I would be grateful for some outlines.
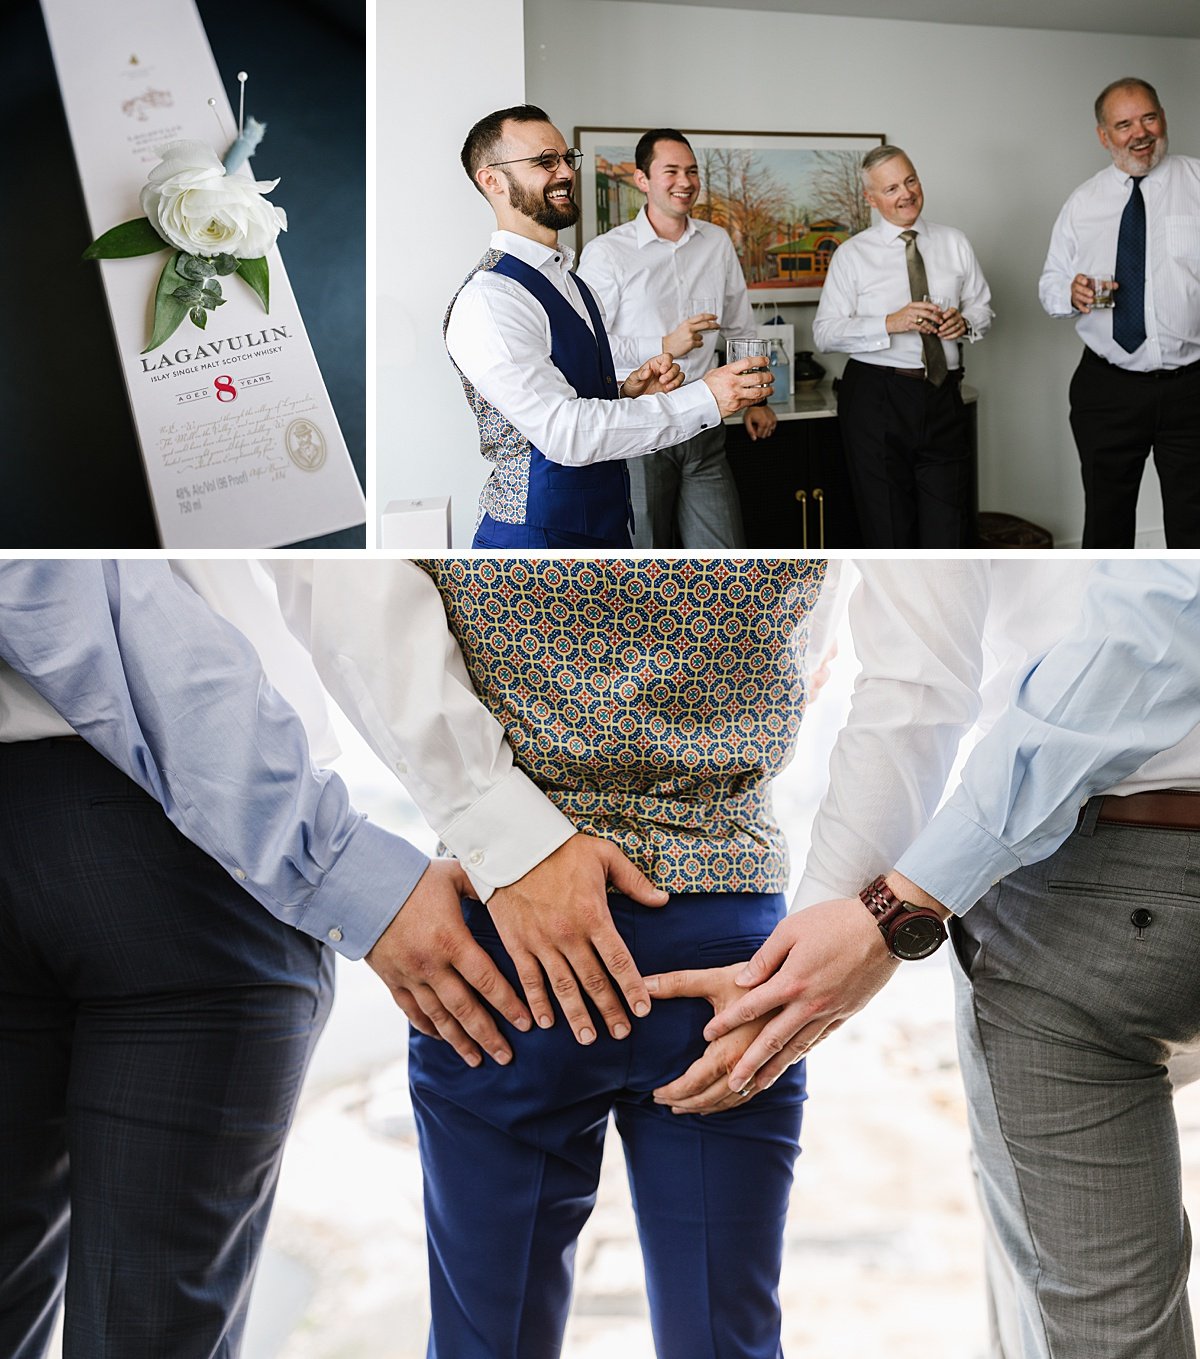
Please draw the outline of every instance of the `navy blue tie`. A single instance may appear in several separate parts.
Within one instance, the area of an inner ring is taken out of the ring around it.
[[[1118,285],[1114,298],[1113,338],[1126,352],[1133,353],[1145,342],[1144,299],[1146,229],[1145,205],[1139,178],[1133,178],[1130,196],[1124,209],[1119,227],[1115,279]]]

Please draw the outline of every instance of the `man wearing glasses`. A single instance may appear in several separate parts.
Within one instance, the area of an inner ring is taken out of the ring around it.
[[[571,269],[574,253],[558,243],[558,231],[576,223],[575,174],[581,158],[537,106],[523,105],[491,113],[473,126],[461,151],[465,171],[493,209],[497,224],[489,249],[452,300],[444,324],[446,345],[480,429],[481,453],[495,465],[483,489],[473,546],[484,548],[628,547],[631,543],[629,479],[624,460],[678,444],[763,397],[748,360],[706,373],[701,381],[685,386],[678,366],[666,352],[648,360],[618,385],[600,306]]]

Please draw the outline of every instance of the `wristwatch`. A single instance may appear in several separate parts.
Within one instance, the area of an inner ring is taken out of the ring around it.
[[[947,939],[947,932],[943,922],[935,910],[900,901],[886,884],[883,876],[879,876],[859,893],[860,899],[875,918],[888,950],[898,959],[905,961],[918,960],[929,956]]]

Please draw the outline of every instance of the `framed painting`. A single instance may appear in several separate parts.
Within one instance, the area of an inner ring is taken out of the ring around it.
[[[863,154],[886,141],[883,134],[684,131],[695,152],[702,186],[692,215],[724,227],[732,237],[753,302],[816,302],[833,253],[842,242],[872,223],[862,192],[859,168]],[[634,218],[646,200],[634,183],[636,143],[644,129],[575,127],[574,144],[584,153],[579,173],[580,220],[576,228],[577,250],[593,237]]]

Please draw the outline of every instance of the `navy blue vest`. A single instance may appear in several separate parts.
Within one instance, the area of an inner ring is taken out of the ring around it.
[[[578,467],[565,466],[548,459],[539,449],[531,448],[526,525],[547,530],[559,539],[579,534],[590,545],[627,548],[631,545],[630,528],[632,519],[628,469],[623,458]],[[594,334],[562,294],[537,270],[507,253],[494,266],[494,270],[526,288],[546,310],[551,330],[551,360],[581,398],[618,399],[619,387],[603,322],[591,292],[576,275],[575,280],[594,327]],[[498,533],[507,527],[489,518],[482,531],[498,547]]]

